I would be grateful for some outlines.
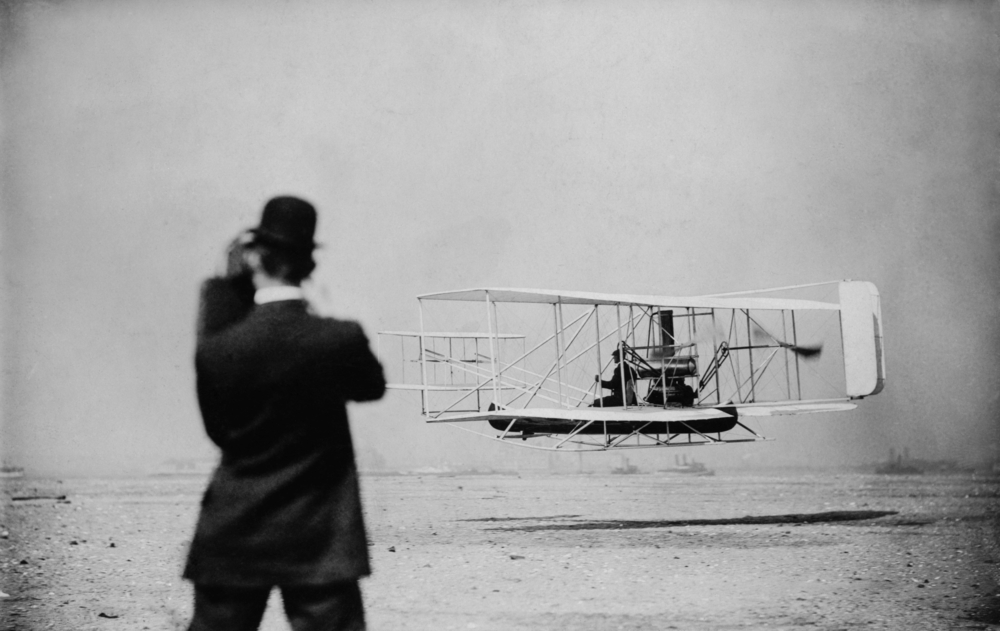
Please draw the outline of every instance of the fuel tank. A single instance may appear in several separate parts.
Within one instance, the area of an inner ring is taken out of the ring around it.
[[[640,378],[658,378],[664,375],[668,378],[678,378],[694,376],[697,371],[697,365],[695,357],[685,356],[675,356],[656,359],[656,358],[648,360],[652,368],[643,367],[637,370]]]

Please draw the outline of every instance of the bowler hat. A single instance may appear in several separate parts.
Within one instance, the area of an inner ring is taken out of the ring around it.
[[[317,216],[315,209],[310,203],[292,196],[280,196],[273,198],[266,203],[263,209],[259,226],[250,230],[254,242],[294,250],[302,250],[311,251],[317,247],[314,238]]]

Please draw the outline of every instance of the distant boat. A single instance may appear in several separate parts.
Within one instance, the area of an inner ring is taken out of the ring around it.
[[[890,448],[889,460],[875,468],[876,474],[899,475],[921,475],[925,471],[914,462],[910,461],[908,449],[904,449],[903,453],[896,454],[894,449]]]
[[[463,467],[453,467],[448,465],[444,465],[439,467],[428,466],[395,473],[397,475],[408,475],[449,477],[462,476],[494,476],[498,475],[505,476],[514,476],[518,475],[518,471],[508,470],[496,470],[491,468]]]
[[[0,466],[0,478],[20,478],[24,476],[24,470],[22,467],[4,466]]]
[[[627,458],[623,458],[623,463],[621,467],[616,467],[612,469],[611,474],[623,474],[627,475],[640,473],[640,470],[638,466],[632,465],[629,462]]]
[[[200,476],[212,474],[217,464],[217,460],[213,459],[169,459],[160,464],[157,470],[150,474],[154,476],[178,476],[189,475]]]
[[[673,467],[657,470],[658,473],[677,474],[700,476],[711,476],[715,475],[714,470],[708,469],[703,463],[695,461],[693,458],[689,461],[686,454],[675,456],[675,466]]]
[[[876,474],[895,475],[922,475],[924,470],[912,464],[903,463],[901,459],[893,462],[888,462],[878,466],[875,470]]]
[[[960,465],[956,460],[935,460],[913,459],[909,457],[908,449],[904,449],[903,453],[896,454],[894,449],[890,449],[889,460],[877,466],[874,471],[879,474],[900,475],[943,474],[968,474],[976,472],[974,468]]]

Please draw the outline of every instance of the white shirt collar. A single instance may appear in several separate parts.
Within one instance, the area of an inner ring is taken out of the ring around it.
[[[254,297],[254,302],[259,305],[271,302],[293,300],[305,300],[304,293],[301,287],[295,286],[271,286],[262,288],[256,290]]]

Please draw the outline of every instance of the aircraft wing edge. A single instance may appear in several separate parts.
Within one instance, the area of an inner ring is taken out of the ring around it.
[[[840,310],[840,304],[813,300],[745,296],[715,297],[711,296],[677,297],[571,291],[560,291],[539,289],[492,288],[472,288],[417,295],[418,300],[461,301],[474,301],[485,300],[488,296],[496,302],[595,305],[627,305],[681,308],[686,307],[699,308],[781,310]]]
[[[492,391],[492,387],[488,386],[471,384],[463,385],[427,385],[399,383],[387,383],[386,388],[392,390],[426,391],[433,392],[473,392],[477,390],[484,392],[488,392]],[[517,389],[512,386],[503,386],[498,389],[507,391]]]
[[[780,416],[804,414],[849,411],[857,408],[857,404],[843,401],[795,401],[769,404],[760,404],[738,405],[736,407],[740,417],[753,417]]]
[[[606,421],[611,422],[663,422],[694,421],[731,418],[732,415],[723,410],[714,408],[654,409],[616,410],[610,411],[599,408],[571,409],[552,408],[533,408],[516,410],[501,410],[427,419],[427,423],[444,423],[522,419],[538,419],[581,422],[591,421],[596,422]]]

